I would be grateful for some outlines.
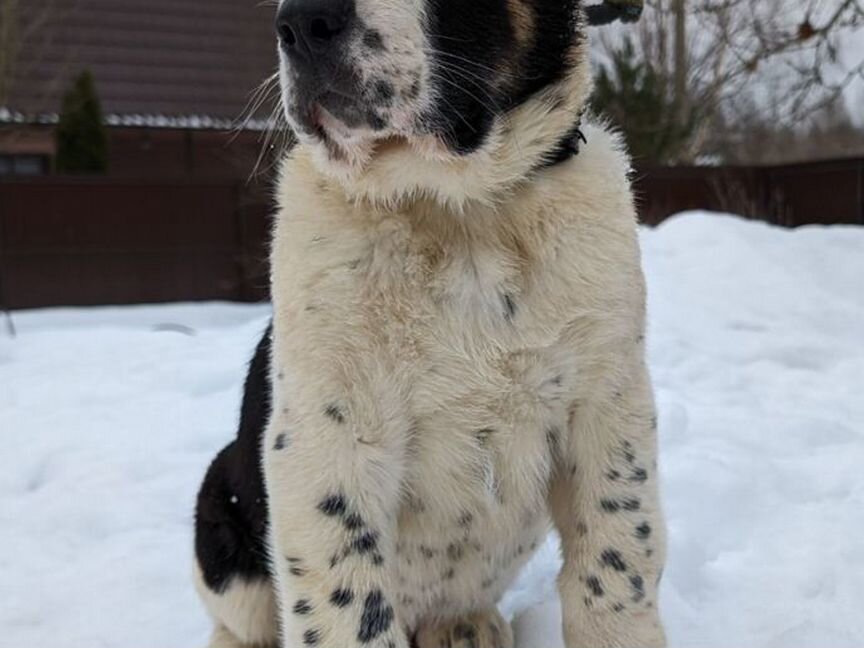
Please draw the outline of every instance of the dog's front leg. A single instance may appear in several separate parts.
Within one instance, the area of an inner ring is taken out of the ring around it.
[[[281,645],[285,648],[299,648],[303,646],[407,648],[407,641],[391,602],[390,573],[395,544],[396,521],[408,428],[395,406],[393,397],[379,380],[374,390],[358,373],[356,382],[330,394],[339,381],[328,382],[328,398],[319,398],[323,391],[306,384],[291,392],[292,401],[288,409],[278,379],[274,393],[274,414],[268,428],[264,450],[266,479],[270,511],[270,549],[275,585],[280,605]]]
[[[561,444],[561,455],[550,494],[552,515],[561,536],[564,565],[558,580],[564,619],[565,642],[568,648],[658,648],[665,645],[664,633],[658,612],[657,591],[665,554],[664,526],[658,501],[656,461],[656,419],[649,379],[640,361],[625,383],[598,403],[573,406],[568,433]]]

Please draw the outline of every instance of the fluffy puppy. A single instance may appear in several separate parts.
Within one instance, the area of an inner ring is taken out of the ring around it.
[[[627,158],[616,137],[582,119],[590,87],[584,7],[576,0],[282,0],[278,15],[283,104],[300,144],[284,160],[277,194],[279,210],[272,246],[273,335],[269,358],[272,404],[262,442],[269,578],[257,571],[211,585],[202,568],[202,592],[219,626],[213,644],[233,646],[269,642],[288,647],[511,647],[511,632],[496,610],[497,602],[553,523],[561,535],[564,564],[559,580],[567,648],[656,647],[665,643],[657,607],[657,588],[664,558],[664,527],[657,493],[656,416],[644,358],[645,300]]]

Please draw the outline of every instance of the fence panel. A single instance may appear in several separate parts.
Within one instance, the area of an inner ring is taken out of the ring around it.
[[[93,305],[215,299],[242,299],[244,292],[238,218],[238,187],[233,183],[175,183],[54,178],[0,184],[0,287],[4,304],[12,309],[57,305]]]
[[[268,191],[233,181],[184,181],[60,178],[50,177],[23,181],[0,181],[0,308],[29,308],[60,305],[120,304],[212,299],[249,301],[268,298],[267,246],[269,241],[271,205]],[[864,223],[864,158],[769,168],[650,168],[637,171],[634,181],[642,222],[653,226],[685,209],[708,209],[726,211],[787,226],[838,223]]]

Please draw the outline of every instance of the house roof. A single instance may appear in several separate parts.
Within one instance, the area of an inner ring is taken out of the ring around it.
[[[243,113],[255,88],[276,69],[276,43],[273,31],[273,4],[254,0],[29,0],[20,3],[19,31],[23,43],[14,66],[11,89],[4,106],[0,106],[0,121],[54,121],[71,80],[86,68],[93,73],[108,123],[145,126],[219,128],[234,123]]]

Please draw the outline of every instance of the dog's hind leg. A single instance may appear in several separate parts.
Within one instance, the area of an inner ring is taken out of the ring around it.
[[[248,645],[243,643],[236,637],[228,629],[221,625],[217,625],[206,648],[247,648]]]
[[[274,594],[269,580],[260,580],[249,582],[234,580],[221,592],[214,591],[205,583],[199,567],[196,576],[196,584],[199,594],[215,624],[215,628],[207,648],[274,648],[278,643],[277,616]]]
[[[196,510],[195,543],[196,562],[195,575],[196,589],[216,625],[210,648],[277,645],[277,616],[274,593],[266,559],[264,501],[263,494],[249,484],[253,478],[241,479],[238,475],[237,447],[233,442],[219,454],[208,471],[200,491]]]
[[[196,587],[216,626],[209,648],[239,648],[275,646],[277,642],[277,613],[266,553],[267,516],[266,498],[260,464],[260,442],[270,409],[269,359],[271,338],[269,326],[257,346],[246,380],[240,423],[236,440],[223,449],[209,467],[198,496],[195,521]]]

